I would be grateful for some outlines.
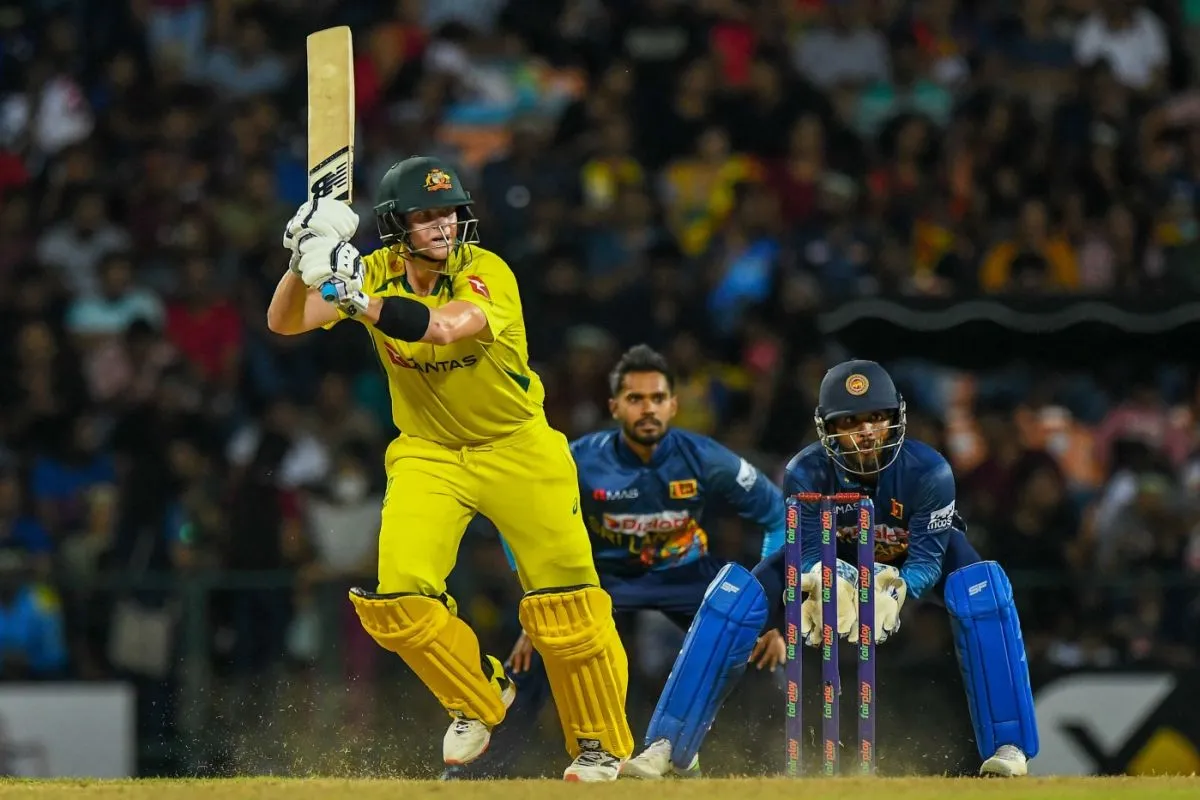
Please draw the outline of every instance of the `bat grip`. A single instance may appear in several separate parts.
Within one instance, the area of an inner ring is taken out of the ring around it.
[[[338,300],[338,293],[337,289],[332,282],[325,282],[320,289],[320,294],[325,301],[331,303],[336,303]]]

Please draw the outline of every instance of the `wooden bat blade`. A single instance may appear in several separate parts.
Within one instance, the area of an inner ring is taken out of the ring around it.
[[[355,116],[355,102],[352,37],[349,26],[340,26],[311,33],[307,38],[308,116],[308,166],[310,195],[315,196],[330,196],[349,203],[352,199],[353,155]]]

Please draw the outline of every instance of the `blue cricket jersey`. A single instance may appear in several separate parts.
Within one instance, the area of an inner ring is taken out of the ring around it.
[[[919,598],[940,581],[943,561],[951,531],[955,529],[965,532],[966,527],[956,510],[955,484],[951,467],[941,453],[923,442],[907,439],[895,461],[880,473],[874,486],[860,482],[834,465],[819,442],[813,443],[793,457],[786,468],[785,490],[788,496],[805,491],[826,494],[857,491],[871,496],[875,507],[876,543],[875,556],[877,563],[896,565],[907,585],[909,598]],[[802,504],[800,520],[803,570],[808,571],[820,558],[820,529],[818,504]],[[856,564],[857,521],[854,503],[837,507],[838,550],[840,559]]]
[[[744,518],[764,527],[763,555],[778,549],[783,543],[785,510],[782,491],[747,461],[706,436],[672,428],[659,442],[648,464],[630,449],[619,430],[607,430],[583,436],[570,444],[580,481],[581,509],[592,540],[597,570],[604,574],[635,574],[672,568],[699,559],[708,552],[707,534],[703,528],[705,509],[714,498],[723,499]]]

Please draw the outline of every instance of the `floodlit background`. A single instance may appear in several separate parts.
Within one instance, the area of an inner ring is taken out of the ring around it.
[[[265,306],[286,263],[280,233],[305,190],[305,35],[328,25],[351,24],[356,46],[358,247],[377,247],[370,199],[386,167],[411,153],[436,154],[456,164],[477,201],[482,239],[518,272],[534,365],[546,383],[549,420],[573,437],[606,425],[604,375],[625,347],[644,341],[664,351],[680,374],[678,426],[715,436],[772,475],[812,437],[813,396],[825,367],[847,356],[876,358],[892,369],[909,403],[910,435],[940,447],[953,462],[971,541],[1013,574],[1037,687],[1045,773],[1200,769],[1196,672],[1200,665],[1200,398],[1195,345],[1200,329],[1200,91],[1195,90],[1200,2],[1096,0],[316,0],[0,0],[0,743],[0,773],[152,775],[336,772],[436,775],[444,715],[399,661],[364,636],[344,595],[349,584],[373,581],[384,444],[393,435],[385,386],[366,336],[352,324],[290,340],[267,332]],[[935,772],[974,768],[974,748],[943,611],[911,604],[902,634],[880,649],[880,768]],[[517,587],[486,519],[472,523],[451,588],[490,652],[505,656],[515,639]],[[715,773],[782,768],[782,699],[772,679],[754,676],[715,727],[707,766]],[[681,636],[653,615],[630,621],[632,723],[643,729]],[[715,553],[753,564],[760,533],[717,512],[707,526]],[[523,766],[556,773],[564,756],[550,716]],[[329,353],[345,348],[359,359],[332,371]],[[50,634],[18,636],[31,623]]]

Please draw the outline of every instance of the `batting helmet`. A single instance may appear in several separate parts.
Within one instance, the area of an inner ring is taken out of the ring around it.
[[[408,226],[407,215],[414,212],[450,207],[456,208],[458,220],[455,242],[456,249],[462,245],[478,243],[477,220],[471,209],[473,202],[471,196],[463,187],[456,170],[435,157],[415,156],[396,163],[387,171],[379,186],[375,208],[377,223],[382,243],[389,248],[401,247],[410,252],[420,252],[412,248],[411,235],[414,229]]]

